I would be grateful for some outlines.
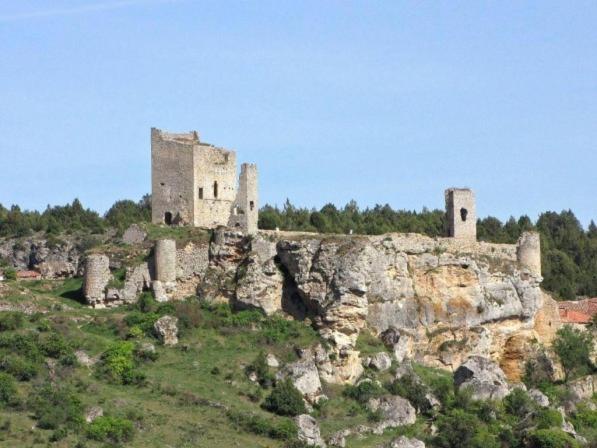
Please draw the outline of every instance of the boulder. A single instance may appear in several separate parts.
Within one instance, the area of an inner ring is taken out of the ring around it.
[[[101,407],[97,406],[93,406],[87,410],[85,415],[85,419],[87,423],[91,423],[92,422],[99,417],[103,416],[103,410]]]
[[[371,398],[367,404],[368,409],[372,412],[378,413],[381,419],[380,423],[375,426],[373,432],[378,434],[382,433],[384,429],[414,424],[416,420],[416,411],[409,401],[399,396],[388,395],[378,398]]]
[[[401,436],[392,441],[386,448],[425,448],[425,443],[415,438],[409,438],[405,436]]]
[[[568,387],[571,397],[573,403],[577,403],[586,399],[592,398],[593,394],[597,393],[597,375],[589,375],[569,382]]]
[[[469,389],[472,393],[472,398],[478,400],[492,400],[501,399],[510,393],[510,388],[503,372],[497,364],[489,359],[481,356],[473,355],[468,358],[454,373],[454,383],[458,390],[465,388]]]
[[[392,361],[389,355],[385,352],[380,352],[371,356],[369,360],[368,366],[378,371],[382,372],[387,370],[392,366]]]
[[[304,354],[299,361],[287,365],[276,374],[276,379],[280,380],[288,377],[294,385],[302,394],[307,401],[311,403],[317,403],[322,396],[322,387],[317,367],[310,351],[308,354]]]
[[[175,317],[166,315],[157,320],[154,325],[154,328],[160,340],[167,346],[175,346],[178,342],[178,326],[177,328],[178,319]]]
[[[545,407],[543,408],[549,407],[550,403],[549,399],[544,393],[537,389],[529,389],[528,394],[534,402],[541,407]]]
[[[98,361],[94,358],[91,358],[85,351],[81,350],[78,350],[74,353],[78,363],[83,366],[87,367],[91,367]]]
[[[308,446],[325,447],[326,445],[322,438],[321,438],[319,426],[316,420],[308,414],[298,415],[294,420],[298,429],[298,433],[297,435],[299,440],[305,442]]]
[[[269,353],[266,358],[266,362],[268,366],[269,367],[273,368],[277,368],[281,365],[280,364],[277,358],[273,354]]]

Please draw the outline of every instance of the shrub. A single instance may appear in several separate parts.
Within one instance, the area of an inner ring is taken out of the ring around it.
[[[134,345],[130,342],[116,342],[102,354],[98,372],[102,376],[112,382],[122,384],[139,384],[143,382],[145,378],[141,373],[136,370],[134,355]]]
[[[429,414],[433,411],[426,396],[429,392],[428,388],[414,375],[410,374],[406,374],[389,385],[388,390],[393,394],[401,396],[408,399],[415,408],[421,413]]]
[[[14,355],[5,355],[0,361],[0,369],[10,374],[21,381],[28,381],[35,377],[38,373],[39,369],[38,365],[24,358]]]
[[[106,416],[101,416],[88,425],[86,432],[88,437],[93,440],[104,442],[119,443],[129,441],[131,440],[134,434],[134,428],[133,423],[129,420],[121,418]]]
[[[454,409],[447,414],[439,417],[437,422],[438,432],[434,441],[437,446],[443,448],[465,448],[474,446],[473,442],[480,428],[480,423],[476,417],[460,409]]]
[[[547,409],[540,409],[537,413],[535,417],[535,421],[538,429],[560,428],[563,422],[563,418],[560,412],[554,409],[545,408]]]
[[[233,425],[252,433],[280,440],[292,440],[296,438],[297,434],[297,428],[293,421],[288,419],[284,419],[278,422],[252,414],[248,414],[244,412],[228,411],[227,415]]]
[[[343,390],[343,395],[347,397],[355,400],[362,404],[368,403],[369,399],[383,395],[384,392],[382,387],[375,382],[371,381],[361,381],[358,385],[354,386],[349,385]]]
[[[38,341],[37,336],[31,333],[26,334],[0,334],[0,348],[3,348],[10,352],[17,353],[21,356],[29,360],[36,362],[40,362],[43,360],[43,356],[38,346]]]
[[[540,429],[533,432],[529,439],[529,448],[579,448],[579,445],[571,436],[559,429]]]
[[[561,361],[566,374],[566,379],[570,379],[577,376],[581,376],[589,373],[592,369],[591,357],[592,347],[592,335],[588,332],[575,329],[567,325],[557,331],[553,346]]]
[[[504,398],[504,407],[507,412],[512,415],[522,418],[535,410],[536,406],[534,402],[524,390],[519,388],[515,388],[509,395]]]
[[[51,442],[55,442],[59,441],[63,439],[68,435],[68,431],[66,428],[62,427],[63,428],[56,429],[50,436],[48,440]]]
[[[201,304],[194,297],[185,301],[176,303],[175,306],[175,315],[179,320],[179,328],[187,329],[198,328],[203,321],[203,312]]]
[[[11,268],[6,268],[4,271],[4,275],[7,281],[8,280],[13,280],[13,281],[17,279],[17,277],[15,269]]]
[[[160,317],[157,313],[144,313],[137,311],[133,311],[127,315],[124,319],[125,322],[129,328],[136,327],[140,328],[144,333],[151,334],[155,323]]]
[[[5,373],[0,373],[0,406],[13,405],[18,402],[17,389],[15,382],[12,376]]]
[[[22,312],[14,311],[5,311],[0,313],[0,331],[4,331],[15,330],[22,327],[26,318]]]
[[[289,379],[287,379],[276,384],[270,395],[265,400],[263,407],[269,411],[284,416],[294,416],[304,414],[306,410],[302,395],[296,388]]]
[[[267,360],[265,352],[261,351],[253,362],[247,366],[245,370],[247,374],[255,373],[257,377],[257,380],[262,387],[270,387],[273,383],[274,377],[270,371],[267,364]]]
[[[29,401],[29,406],[33,412],[34,416],[38,421],[38,426],[43,429],[56,429],[63,425],[75,428],[80,426],[84,422],[83,413],[83,406],[75,393],[66,387],[60,387],[52,384],[48,384],[34,391]]]
[[[40,349],[46,356],[57,359],[66,356],[73,355],[73,348],[60,334],[56,333],[50,333],[50,334],[40,339],[39,344]]]

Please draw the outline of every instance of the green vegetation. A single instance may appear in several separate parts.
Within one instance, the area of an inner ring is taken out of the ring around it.
[[[593,349],[593,339],[594,335],[590,332],[582,331],[575,329],[567,325],[557,331],[556,339],[554,341],[554,349],[561,361],[565,371],[567,379],[585,375],[597,369],[591,362],[591,353]]]
[[[119,443],[125,442],[132,439],[134,432],[133,422],[129,420],[122,418],[106,416],[100,416],[87,426],[87,436],[91,439],[104,442]]]
[[[306,413],[306,410],[302,395],[296,388],[290,380],[288,379],[277,383],[268,397],[264,400],[264,409],[282,416],[295,416]]]

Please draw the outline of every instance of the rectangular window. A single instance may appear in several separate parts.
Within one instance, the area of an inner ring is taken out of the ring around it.
[[[253,211],[254,209],[254,201],[250,201],[250,210]]]
[[[198,191],[198,195],[199,199],[203,199],[203,188],[199,188]]]

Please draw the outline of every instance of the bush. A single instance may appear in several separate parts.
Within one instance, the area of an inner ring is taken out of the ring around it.
[[[137,311],[133,311],[127,315],[124,319],[125,322],[129,328],[137,327],[147,334],[152,334],[155,322],[161,317],[156,313],[144,313]]]
[[[18,402],[17,388],[13,377],[5,373],[0,373],[0,406],[13,405]]]
[[[257,377],[257,380],[262,387],[270,387],[274,381],[274,377],[269,368],[267,364],[267,358],[265,352],[261,351],[253,362],[247,366],[245,370],[247,374],[255,373]]]
[[[559,429],[540,429],[533,432],[529,439],[529,448],[579,448],[579,445],[571,436]]]
[[[437,424],[438,432],[435,438],[435,442],[438,447],[445,448],[464,448],[470,446],[479,426],[479,421],[473,416],[460,409],[456,409],[451,411],[446,415],[440,417]]]
[[[4,275],[6,280],[11,280],[13,281],[17,279],[17,277],[15,269],[11,268],[6,268],[4,271]]]
[[[393,394],[401,396],[408,399],[418,412],[426,414],[430,414],[433,410],[426,396],[429,392],[428,388],[414,375],[410,374],[406,374],[389,385],[388,390]]]
[[[504,398],[504,408],[508,413],[517,417],[523,418],[535,410],[536,406],[534,402],[530,396],[522,389],[516,387],[509,395]]]
[[[383,388],[373,381],[362,381],[356,386],[349,385],[343,390],[343,395],[347,397],[355,400],[362,404],[368,403],[369,399],[383,395],[384,391]]]
[[[16,311],[5,311],[0,313],[0,331],[4,331],[15,330],[21,328],[25,322],[25,318],[24,313]]]
[[[292,440],[296,438],[297,434],[297,428],[293,421],[288,419],[284,419],[278,422],[260,417],[256,415],[243,412],[232,411],[228,411],[227,415],[233,425],[252,433],[280,440]]]
[[[295,416],[306,413],[306,410],[302,395],[296,388],[289,379],[287,379],[278,383],[264,402],[263,407],[269,411],[284,416]]]
[[[567,380],[579,376],[585,375],[591,372],[593,368],[591,361],[592,343],[592,335],[588,332],[575,329],[567,325],[557,331],[553,346],[561,361],[565,371]]]
[[[122,384],[141,384],[145,379],[144,375],[137,371],[134,356],[134,345],[130,342],[116,342],[102,354],[98,372],[102,376],[111,382]]]
[[[560,428],[563,422],[563,418],[560,412],[554,409],[545,408],[547,409],[540,409],[537,413],[535,417],[535,422],[538,429]]]
[[[50,334],[41,338],[39,342],[39,346],[42,353],[49,357],[57,359],[71,355],[74,353],[72,346],[58,333],[50,333]]]
[[[129,420],[121,418],[106,416],[101,416],[88,425],[86,432],[88,437],[93,440],[104,442],[119,443],[129,441],[131,440],[134,434],[134,428],[133,423]]]
[[[38,421],[38,426],[43,429],[57,429],[63,425],[74,428],[78,427],[84,422],[83,413],[83,406],[75,393],[66,387],[59,387],[54,385],[48,384],[34,391],[29,401],[29,406],[33,412],[34,416]]]
[[[20,381],[28,381],[35,377],[38,373],[39,369],[38,365],[24,358],[14,355],[5,355],[0,361],[0,369],[10,374]]]

